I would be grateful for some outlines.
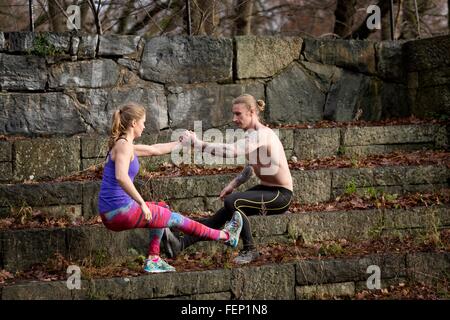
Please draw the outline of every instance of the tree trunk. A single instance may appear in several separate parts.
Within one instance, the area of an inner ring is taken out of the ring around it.
[[[335,18],[334,33],[339,36],[343,38],[347,37],[352,32],[352,28],[355,12],[356,0],[337,0],[337,6],[335,12]]]
[[[382,0],[379,2],[382,2],[380,6],[381,12],[381,40],[391,40],[391,35],[390,8],[390,0]]]
[[[235,35],[251,35],[251,17],[252,17],[254,1],[252,0],[236,0],[236,14],[235,31]]]
[[[414,0],[405,0],[403,4],[403,20],[404,22],[402,30],[402,37],[405,39],[414,39],[418,37],[419,36],[417,27],[419,22],[418,22],[416,18],[415,5]]]
[[[403,19],[404,21],[402,31],[402,35],[401,35],[403,39],[412,39],[419,38],[421,35],[420,22],[420,18],[428,8],[429,4],[429,0],[417,0],[417,4],[418,14],[416,11],[415,0],[404,0],[403,13]]]
[[[398,8],[395,19],[395,24],[394,35],[395,39],[398,39],[400,37],[401,33],[402,20],[401,9],[403,6],[403,1],[405,0],[399,0],[397,4]]]
[[[448,15],[447,13],[448,17],[448,30],[450,33],[450,0],[448,0]]]
[[[62,32],[67,31],[67,19],[63,12],[62,13],[61,8],[67,8],[67,4],[63,1],[59,0],[49,0],[48,3],[49,10],[49,14],[51,18],[51,31],[56,32]]]

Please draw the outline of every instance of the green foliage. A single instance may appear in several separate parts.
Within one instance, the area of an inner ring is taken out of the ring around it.
[[[320,247],[318,253],[321,255],[329,256],[329,255],[333,256],[342,254],[343,252],[344,254],[344,248],[338,243],[331,243],[329,244],[325,244]]]
[[[103,249],[95,251],[92,257],[92,266],[96,268],[101,268],[107,266],[110,260],[110,257],[108,253],[105,249]]]
[[[200,264],[206,267],[210,266],[214,264],[214,262],[211,257],[212,256],[208,256],[201,258],[199,261]]]
[[[368,231],[368,236],[372,239],[380,239],[384,230],[386,229],[386,224],[384,216],[381,217],[381,218],[376,221]]]
[[[384,196],[385,200],[389,202],[391,202],[397,199],[398,195],[397,194],[393,194],[385,193]]]
[[[352,178],[352,180],[346,183],[345,190],[345,194],[350,195],[355,194],[356,192],[356,182],[354,178]]]
[[[346,150],[345,146],[341,146],[343,145],[339,146],[337,153],[337,155],[345,155],[346,151]]]
[[[374,198],[376,199],[378,194],[378,191],[373,187],[368,187],[365,191],[365,195],[371,199]]]
[[[56,48],[53,44],[49,43],[49,42],[46,36],[42,35],[38,35],[34,40],[33,42],[33,46],[32,48],[28,50],[28,54],[31,54],[44,57],[47,56],[54,56],[62,53],[62,51]]]

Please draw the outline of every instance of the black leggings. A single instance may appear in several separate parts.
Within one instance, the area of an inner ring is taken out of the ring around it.
[[[243,192],[234,192],[224,198],[224,207],[220,208],[213,216],[197,220],[201,223],[211,228],[217,229],[223,227],[226,221],[230,220],[235,211],[239,211],[242,215],[243,221],[243,225],[241,233],[241,238],[243,242],[243,250],[253,250],[255,247],[249,221],[247,216],[254,215],[273,215],[283,213],[287,211],[292,199],[292,192],[286,188],[258,185]],[[182,238],[182,249],[187,247],[202,239],[192,236],[187,235]]]

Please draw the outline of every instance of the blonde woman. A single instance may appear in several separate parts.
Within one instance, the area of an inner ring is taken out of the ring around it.
[[[140,137],[145,127],[146,116],[144,107],[134,103],[129,103],[114,112],[108,153],[98,200],[99,213],[105,226],[112,231],[120,231],[137,228],[150,228],[150,242],[148,252],[148,257],[145,262],[144,271],[153,273],[175,271],[175,269],[160,258],[160,241],[165,227],[171,227],[205,240],[219,240],[232,247],[237,247],[242,226],[242,217],[237,211],[222,230],[212,229],[170,210],[165,203],[146,202],[139,193],[134,185],[133,181],[139,170],[139,157],[148,156],[156,156],[169,153],[175,148],[180,147],[181,141],[150,145],[142,145],[134,144],[134,140]]]

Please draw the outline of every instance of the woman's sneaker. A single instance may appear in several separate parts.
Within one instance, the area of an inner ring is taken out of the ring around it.
[[[159,257],[158,256],[158,260],[154,261],[153,259],[146,259],[144,263],[144,271],[151,273],[176,272],[175,271],[177,270],[172,266],[171,266]]]
[[[239,238],[243,223],[241,214],[237,211],[235,211],[233,215],[231,220],[227,222],[222,230],[223,231],[227,232],[229,235],[229,239],[225,241],[225,244],[235,248],[238,246]]]

